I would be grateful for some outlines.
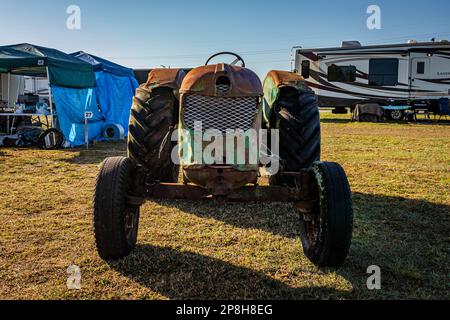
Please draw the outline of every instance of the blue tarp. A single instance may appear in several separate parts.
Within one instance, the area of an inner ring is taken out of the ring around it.
[[[57,111],[60,128],[71,147],[81,146],[85,144],[85,121],[84,117],[86,110],[94,113],[93,119],[89,119],[89,142],[102,140],[103,128],[109,124],[120,124],[124,129],[126,137],[128,133],[129,120],[133,97],[136,89],[139,86],[136,80],[132,69],[126,68],[101,58],[82,52],[78,52],[70,55],[73,57],[92,65],[95,72],[95,87],[87,89],[76,90],[57,86],[52,86],[52,91]]]
[[[55,86],[52,86],[52,91],[57,111],[59,126],[65,137],[72,147],[84,145],[85,143],[85,121],[84,116],[86,111],[93,112],[93,118],[88,120],[89,134],[89,141],[98,140],[102,139],[102,131],[104,123],[102,116],[98,108],[96,91],[94,88],[80,89],[67,88]]]
[[[126,137],[128,135],[128,131],[130,112],[135,91],[139,85],[134,76],[133,70],[96,56],[80,51],[70,55],[92,65],[94,69],[96,78],[96,85],[95,89],[99,104],[106,124],[112,123],[119,124],[124,128]]]
[[[134,78],[134,72],[133,70],[104,59],[84,52],[80,51],[75,53],[70,54],[71,56],[81,60],[90,64],[93,66],[94,72],[101,72],[101,71],[105,72],[119,76],[129,77]]]
[[[72,147],[85,144],[84,111],[94,112],[94,118],[89,120],[89,141],[101,140],[103,128],[109,123],[120,124],[128,135],[129,116],[133,97],[138,84],[134,76],[133,70],[119,65],[109,61],[83,52],[79,52],[69,55],[57,50],[28,44],[0,47],[0,72],[10,72],[18,74],[27,74],[37,76],[46,76],[48,66],[52,93],[57,111],[59,126],[65,137]]]
[[[137,81],[132,77],[126,77],[114,75],[106,72],[96,72],[96,85],[95,89],[99,104],[106,123],[120,124],[125,129],[125,136],[128,136],[128,131],[130,112],[135,91],[138,86]]]

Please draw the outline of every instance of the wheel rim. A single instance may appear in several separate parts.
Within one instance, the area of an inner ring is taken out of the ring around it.
[[[138,221],[138,209],[127,207],[124,213],[124,218],[125,236],[126,238],[129,243],[133,242],[136,236],[136,233]]]
[[[391,112],[391,115],[392,119],[396,120],[400,120],[402,116],[402,112],[399,110],[395,110]]]
[[[308,213],[302,213],[302,222],[304,227],[305,235],[304,233],[305,239],[302,239],[302,242],[308,247],[314,247],[317,243],[320,235],[321,217],[320,210],[321,212],[320,203],[320,196],[319,187],[316,180],[313,184],[312,189],[311,195],[313,195],[317,200],[312,212]]]
[[[317,209],[312,212],[314,213],[309,214],[307,219],[304,214],[303,217],[303,221],[306,235],[306,239],[308,246],[315,246],[318,240],[319,235],[320,231],[320,215]]]

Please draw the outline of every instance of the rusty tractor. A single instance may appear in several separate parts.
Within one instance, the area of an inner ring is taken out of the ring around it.
[[[180,69],[156,69],[150,72],[146,83],[137,89],[131,112],[128,146],[128,157],[107,158],[103,163],[97,179],[94,200],[94,231],[99,256],[105,260],[121,259],[132,252],[137,243],[140,208],[147,199],[184,199],[193,201],[278,202],[293,202],[293,210],[298,210],[300,222],[300,237],[304,253],[316,266],[339,268],[344,262],[349,252],[353,226],[353,213],[350,187],[344,169],[338,163],[320,162],[321,144],[320,118],[315,95],[305,84],[303,78],[297,74],[284,71],[270,71],[262,85],[257,75],[245,66],[244,60],[235,53],[223,52],[211,57],[205,65],[188,71]],[[262,186],[257,183],[263,171],[270,172],[266,163],[248,161],[251,144],[244,142],[241,148],[246,156],[244,163],[237,162],[237,157],[225,158],[219,151],[213,151],[213,160],[206,161],[194,151],[199,144],[204,147],[205,141],[194,139],[198,122],[202,124],[200,132],[210,131],[225,136],[231,130],[242,133],[252,129],[279,137],[278,152],[274,150],[273,141],[268,142],[266,156],[278,160],[280,170],[270,173],[268,185]],[[223,63],[209,64],[223,55],[232,55],[235,60],[230,64]]]

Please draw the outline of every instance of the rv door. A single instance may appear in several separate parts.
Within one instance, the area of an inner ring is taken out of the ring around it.
[[[427,80],[431,78],[431,62],[429,57],[424,53],[411,53],[410,62],[410,99],[419,99],[424,98],[423,93],[421,93],[421,90],[427,90],[430,84]]]

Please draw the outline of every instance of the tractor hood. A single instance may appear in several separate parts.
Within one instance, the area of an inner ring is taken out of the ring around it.
[[[194,69],[187,74],[182,83],[180,90],[180,94],[193,94],[207,96],[240,97],[262,97],[263,91],[261,82],[257,75],[252,71],[248,69],[221,63],[223,64],[202,66]],[[227,90],[220,89],[222,85],[229,86]]]

